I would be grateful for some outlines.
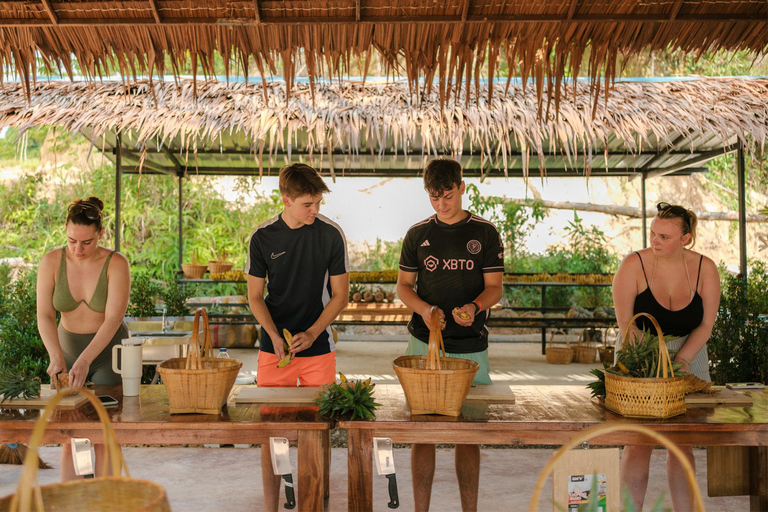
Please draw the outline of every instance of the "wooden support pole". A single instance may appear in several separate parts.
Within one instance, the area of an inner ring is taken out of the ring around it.
[[[42,0],[42,4],[48,15],[53,25],[58,25],[59,23],[58,17],[54,9],[50,0]]]
[[[157,0],[149,0],[150,5],[154,19],[157,24],[161,24],[161,20],[157,3]]]

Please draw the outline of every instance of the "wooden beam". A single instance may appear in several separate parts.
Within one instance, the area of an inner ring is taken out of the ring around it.
[[[435,24],[472,23],[555,23],[570,22],[586,24],[596,24],[608,22],[633,24],[640,23],[670,23],[668,15],[647,14],[639,15],[615,14],[575,14],[572,20],[568,20],[567,15],[497,15],[467,14],[467,19],[463,20],[461,15],[448,16],[444,15],[390,17],[386,16],[368,17],[360,20],[361,23],[380,24],[416,24],[431,23]],[[356,16],[344,16],[342,17],[300,17],[272,18],[266,22],[254,19],[203,17],[197,18],[165,18],[161,20],[161,26],[241,26],[272,25],[334,25],[356,23]],[[766,17],[758,13],[692,13],[677,16],[674,22],[683,23],[717,22],[726,23],[757,23],[766,24]],[[155,26],[158,22],[153,18],[70,18],[58,21],[58,26]],[[0,19],[0,27],[49,27],[57,24],[48,20],[36,19],[6,19]]]
[[[59,22],[57,14],[54,10],[50,0],[42,0],[42,4],[44,7],[53,25],[58,25]]]
[[[569,21],[573,20],[577,10],[578,6],[578,0],[571,0],[571,3],[568,10],[567,17],[567,21]]]
[[[255,10],[254,18],[256,22],[256,23],[261,24],[262,22],[259,6],[258,0],[253,0],[254,12]]]
[[[355,3],[355,14],[356,22],[360,23],[361,19],[361,1],[363,0],[356,0]]]
[[[669,18],[669,21],[675,21],[679,13],[683,3],[683,0],[676,0],[672,7]]]
[[[462,23],[466,23],[468,15],[470,0],[462,0],[463,2],[462,8],[461,21]]]
[[[153,16],[155,20],[156,24],[161,24],[161,20],[157,3],[157,0],[149,0],[149,1]]]
[[[648,172],[645,177],[649,178],[658,177],[673,173],[681,170],[710,160],[722,155],[736,151],[739,147],[738,143],[720,149],[701,153],[699,156],[683,161],[665,168],[657,169]]]

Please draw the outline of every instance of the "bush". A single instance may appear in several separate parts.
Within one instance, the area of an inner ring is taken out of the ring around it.
[[[38,331],[36,304],[36,272],[28,271],[20,273],[18,279],[12,283],[8,277],[8,267],[0,267],[0,369],[37,377],[44,381],[48,381],[46,370],[48,366],[49,359],[44,345]]]
[[[161,290],[160,286],[150,278],[149,274],[141,274],[132,278],[129,302],[126,315],[132,317],[151,317],[156,315],[155,305],[159,294]]]
[[[768,326],[765,319],[768,314],[768,269],[764,262],[753,262],[749,270],[747,284],[739,277],[727,275],[722,280],[721,298],[717,318],[708,345],[711,375],[716,384],[753,381],[764,382],[768,379]]]

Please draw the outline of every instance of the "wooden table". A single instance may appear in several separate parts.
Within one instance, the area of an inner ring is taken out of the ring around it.
[[[255,404],[234,406],[232,402],[218,415],[188,414],[170,415],[165,387],[161,385],[142,386],[140,397],[122,397],[122,386],[96,386],[96,394],[107,394],[119,399],[119,405],[108,409],[118,440],[122,444],[170,445],[191,444],[267,444],[270,437],[283,437],[298,443],[298,506],[300,510],[320,511],[326,508],[329,494],[330,430],[332,423],[318,417],[315,407],[292,404]],[[73,411],[57,411],[53,416],[46,431],[43,443],[68,443],[71,437],[86,437],[97,443],[103,439],[100,423],[92,406],[87,404]],[[0,442],[28,442],[40,411],[0,408]]]
[[[372,510],[372,437],[387,437],[398,443],[521,445],[562,445],[582,430],[608,422],[640,424],[651,428],[681,445],[712,446],[749,446],[751,464],[750,479],[751,511],[768,511],[768,392],[751,392],[755,404],[748,407],[688,407],[686,414],[666,420],[643,420],[627,419],[608,411],[589,396],[589,391],[583,386],[532,386],[513,386],[515,404],[495,404],[479,401],[465,402],[459,418],[433,415],[411,416],[400,386],[377,386],[376,399],[382,406],[376,410],[376,421],[340,421],[338,427],[348,429],[348,502],[350,511]],[[620,432],[592,438],[591,443],[604,445],[657,444],[644,435],[631,432]]]

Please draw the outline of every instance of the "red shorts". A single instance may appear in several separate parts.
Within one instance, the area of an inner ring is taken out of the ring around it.
[[[282,387],[294,387],[298,386],[315,387],[336,381],[336,362],[335,351],[322,355],[307,357],[294,357],[290,364],[282,368],[276,367],[279,361],[276,354],[260,351],[258,355],[257,386]]]

